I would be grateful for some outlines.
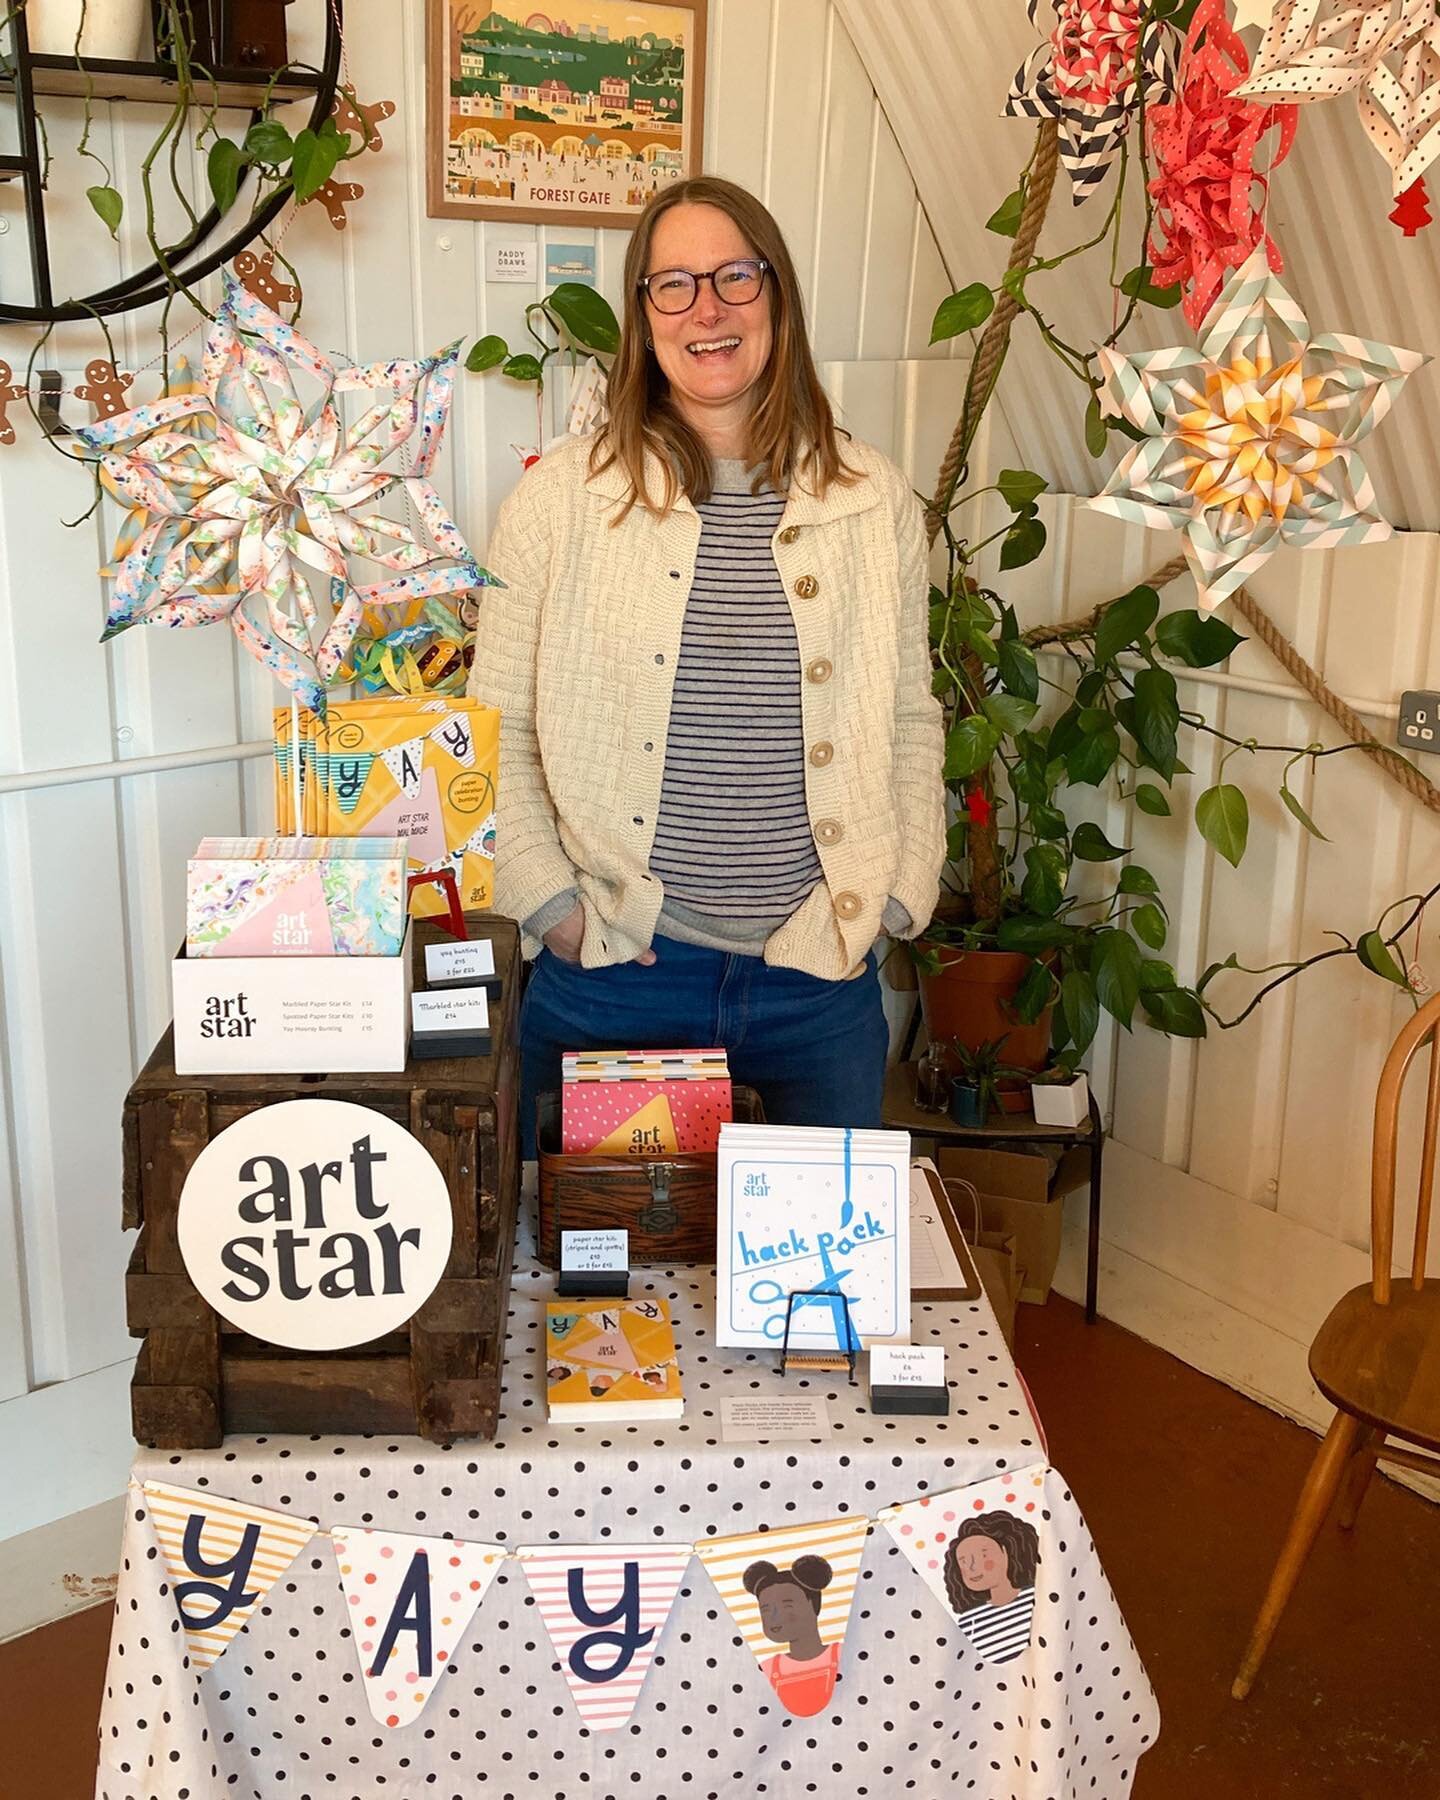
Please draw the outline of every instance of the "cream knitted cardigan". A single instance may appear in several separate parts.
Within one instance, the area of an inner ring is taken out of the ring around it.
[[[577,888],[586,919],[581,962],[590,968],[632,960],[651,940],[664,893],[648,866],[660,796],[673,680],[702,521],[683,496],[663,521],[638,505],[614,527],[628,483],[618,467],[589,475],[590,437],[560,446],[531,468],[500,508],[484,563],[505,585],[485,592],[469,692],[501,710],[495,909],[523,921],[567,887]],[[818,499],[795,485],[775,533],[772,550],[795,617],[801,663],[807,805],[824,879],[765,945],[765,961],[831,980],[854,976],[878,933],[887,895],[904,905],[918,933],[933,914],[944,851],[943,732],[928,651],[928,554],[921,510],[901,472],[874,447],[847,439],[843,459],[864,478]]]

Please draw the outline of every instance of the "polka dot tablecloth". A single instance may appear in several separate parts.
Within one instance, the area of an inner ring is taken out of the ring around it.
[[[628,1728],[594,1733],[581,1725],[519,1564],[505,1561],[418,1720],[388,1733],[370,1717],[331,1542],[315,1537],[203,1678],[190,1668],[145,1496],[131,1488],[101,1728],[96,1800],[387,1800],[607,1800],[634,1792],[650,1800],[867,1800],[968,1795],[976,1800],[1123,1800],[1159,1723],[1151,1691],[1074,1500],[1056,1471],[1045,1471],[1032,1647],[1015,1661],[985,1665],[881,1524],[869,1532],[832,1703],[813,1718],[786,1713],[697,1560],[692,1559]],[[561,1428],[545,1421],[542,1306],[554,1283],[521,1249],[512,1289],[502,1414],[496,1441],[440,1447],[397,1437],[229,1438],[221,1450],[140,1453],[133,1478],[207,1491],[335,1525],[498,1542],[675,1542],[860,1513],[1044,1464],[1040,1435],[988,1302],[916,1305],[914,1341],[945,1344],[952,1406],[949,1417],[877,1417],[843,1376],[779,1379],[776,1355],[715,1348],[713,1273],[691,1268],[637,1272],[630,1291],[666,1297],[676,1322],[687,1408],[680,1422]],[[722,1396],[810,1392],[826,1396],[833,1429],[826,1443],[726,1444],[719,1427]]]

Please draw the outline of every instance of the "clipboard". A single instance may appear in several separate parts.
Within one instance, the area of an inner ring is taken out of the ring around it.
[[[977,1299],[984,1290],[949,1196],[935,1167],[924,1160],[912,1163],[910,1196],[912,1261],[911,1300],[932,1301],[943,1300],[966,1301]],[[944,1272],[944,1279],[935,1285],[915,1286],[914,1271],[917,1249],[923,1253],[928,1246],[927,1262],[937,1263]]]

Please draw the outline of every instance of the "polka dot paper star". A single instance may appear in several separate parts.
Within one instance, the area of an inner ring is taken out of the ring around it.
[[[1347,335],[1312,336],[1303,312],[1270,272],[1263,248],[1254,251],[1224,289],[1201,344],[1127,356],[1102,348],[1102,408],[1143,433],[1091,507],[1152,528],[1182,529],[1201,608],[1211,610],[1258,570],[1282,541],[1307,549],[1377,542],[1391,535],[1391,526],[1374,510],[1374,493],[1355,446],[1383,419],[1405,379],[1430,359],[1419,353]]]

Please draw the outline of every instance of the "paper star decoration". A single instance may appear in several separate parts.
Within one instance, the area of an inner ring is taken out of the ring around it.
[[[141,623],[187,628],[227,620],[242,645],[315,712],[325,711],[325,682],[337,673],[367,610],[489,584],[430,481],[451,404],[459,342],[431,357],[341,369],[228,275],[225,297],[210,331],[195,392],[175,394],[83,429],[75,436],[98,457],[102,482],[147,518],[119,562],[104,638]],[[428,538],[378,508],[402,494],[422,521]],[[323,625],[307,570],[327,578],[331,617]],[[342,419],[343,398],[350,393],[375,396],[352,425]],[[393,573],[363,586],[351,577],[352,558]],[[319,397],[303,406],[295,386],[301,374],[319,385]],[[391,460],[414,449],[413,460],[403,471]]]
[[[1392,169],[1393,196],[1398,199],[1440,155],[1440,17],[1434,0],[1380,0],[1358,5],[1355,0],[1276,0],[1250,79],[1238,90],[1242,96],[1304,103],[1356,91],[1362,122],[1373,144]]]
[[[1276,0],[1235,0],[1235,13],[1234,24],[1237,29],[1253,26],[1267,26],[1270,20]]]
[[[1083,202],[1104,177],[1140,107],[1140,93],[1135,78],[1137,58],[1146,81],[1146,104],[1167,98],[1173,82],[1173,27],[1158,21],[1147,25],[1141,45],[1143,0],[1026,0],[1031,23],[1049,35],[1018,70],[1005,105],[1004,116],[1058,121],[1061,163],[1070,177],[1074,203]]]
[[[1404,380],[1430,359],[1419,353],[1345,335],[1312,336],[1304,314],[1268,269],[1264,249],[1257,249],[1228,282],[1199,348],[1185,346],[1126,356],[1102,348],[1102,409],[1144,433],[1090,506],[1130,522],[1186,531],[1185,547],[1203,610],[1212,610],[1254,573],[1283,541],[1307,549],[1381,541],[1391,535],[1391,526],[1375,512],[1373,490],[1355,446],[1384,418]]]

